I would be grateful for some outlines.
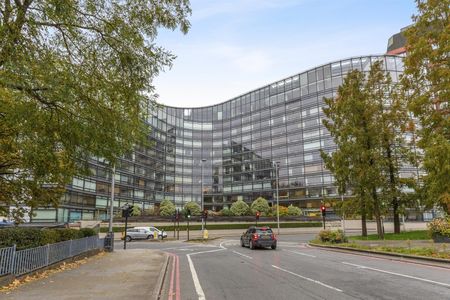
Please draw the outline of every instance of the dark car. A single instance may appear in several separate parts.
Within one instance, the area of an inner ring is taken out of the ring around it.
[[[241,246],[244,247],[248,246],[251,250],[257,247],[271,247],[271,249],[276,249],[277,245],[277,240],[274,233],[270,227],[257,227],[251,226],[247,231],[243,233],[240,239]]]

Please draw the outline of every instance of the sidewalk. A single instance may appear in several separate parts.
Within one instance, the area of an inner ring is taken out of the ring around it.
[[[112,253],[106,253],[106,255],[90,257],[86,263],[74,269],[53,274],[46,278],[23,284],[8,294],[0,292],[0,299],[11,300],[46,300],[111,299],[156,299],[160,284],[160,275],[164,270],[167,260],[167,255],[159,251],[144,249],[131,249],[129,250],[116,250]]]

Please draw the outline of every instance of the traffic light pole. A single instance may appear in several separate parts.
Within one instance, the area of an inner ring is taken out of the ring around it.
[[[173,236],[175,240],[176,234],[176,226],[177,218],[177,214],[176,212],[174,219],[174,227],[173,231],[174,229]]]
[[[322,214],[323,222],[323,228],[325,231],[325,215]]]
[[[125,215],[125,230],[124,245],[124,250],[126,250],[127,238],[126,239],[127,234],[128,222],[128,214],[129,216],[128,207]]]
[[[189,241],[189,218],[188,216],[187,223],[187,241]]]

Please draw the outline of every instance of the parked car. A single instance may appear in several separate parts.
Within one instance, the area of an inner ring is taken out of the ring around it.
[[[240,241],[242,248],[247,246],[251,249],[258,247],[271,247],[271,249],[276,249],[277,245],[277,240],[275,235],[270,227],[258,227],[252,226],[245,232],[241,236]]]
[[[126,230],[125,239],[128,243],[129,242],[132,240],[145,239],[153,239],[154,237],[153,232],[150,231],[150,230],[143,228],[131,228]]]
[[[155,231],[157,234],[158,238],[167,238],[167,232],[163,231],[165,230],[160,230],[157,228],[153,226],[148,226],[150,227],[133,227],[136,229],[145,229],[149,231],[154,235]]]
[[[5,219],[3,219],[0,223],[0,228],[12,227],[14,226],[14,222],[8,221]]]

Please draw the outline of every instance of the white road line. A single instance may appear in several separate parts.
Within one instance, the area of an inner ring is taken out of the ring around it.
[[[272,267],[298,277],[306,280],[320,285],[328,288],[339,292],[343,292],[343,290],[342,290],[326,284],[322,282],[306,277],[292,272],[288,270],[284,269],[274,265],[272,265]]]
[[[198,245],[193,245],[189,246],[180,246],[174,247],[164,248],[158,249],[161,250],[169,250],[173,249],[186,248],[194,247],[198,247]]]
[[[219,244],[219,247],[223,249],[227,249],[223,244],[231,242],[239,242],[239,240],[226,240],[222,242]]]
[[[205,300],[206,298],[202,288],[199,281],[195,268],[192,261],[190,257],[192,254],[188,254],[187,256],[188,262],[192,276],[194,283],[195,289],[197,293],[198,297],[199,300]]]
[[[293,253],[300,255],[301,255],[309,257],[316,258],[316,256],[300,252],[296,251],[288,250],[283,250],[285,251]]]
[[[202,251],[189,254],[188,255],[188,256],[200,254],[214,252],[226,250],[227,249],[222,249],[223,248],[219,249],[205,251]]]
[[[417,280],[444,286],[449,287],[450,287],[450,284],[439,282],[423,278],[413,276],[399,273],[387,271],[356,264],[346,262],[342,262],[343,264],[352,266],[363,269],[366,269],[383,273],[399,276],[403,277]]]
[[[233,250],[232,252],[234,253],[242,256],[250,259],[254,259],[253,258],[247,255],[241,253]]]

